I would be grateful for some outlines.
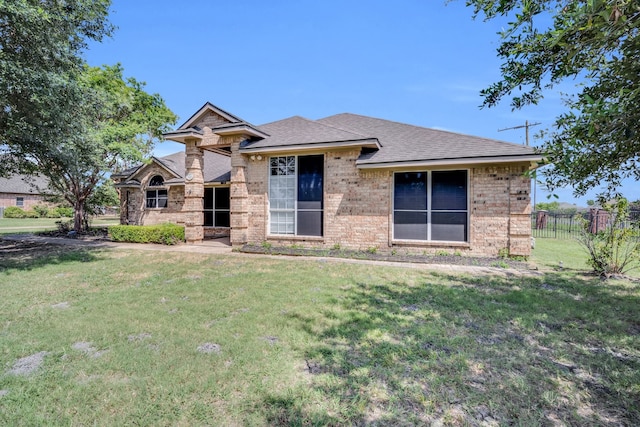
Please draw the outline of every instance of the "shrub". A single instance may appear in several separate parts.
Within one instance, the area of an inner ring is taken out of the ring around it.
[[[147,243],[157,243],[171,245],[184,241],[185,237],[184,228],[185,227],[170,223],[164,223],[166,224],[147,226],[119,225],[108,227],[109,235],[112,240],[118,242]]]
[[[33,210],[29,210],[24,212],[25,214],[24,218],[40,218],[40,216],[37,212]]]
[[[594,270],[598,274],[603,277],[608,277],[615,274],[623,274],[637,267],[637,262],[640,258],[640,245],[638,224],[626,224],[629,214],[629,205],[627,200],[621,199],[612,205],[605,205],[604,209],[610,214],[610,222],[604,230],[596,233],[591,232],[589,222],[583,220],[583,226],[576,240],[586,249],[589,258],[587,262]]]
[[[4,209],[4,217],[7,218],[23,218],[27,217],[25,212],[22,208],[14,206],[11,206]]]
[[[63,216],[59,213],[58,208],[52,208],[54,209],[50,209],[47,213],[47,218],[60,218]]]
[[[56,209],[58,213],[59,213],[61,217],[65,217],[69,218],[73,217],[73,208],[70,207],[58,206]]]
[[[43,218],[47,217],[49,210],[49,208],[45,205],[35,205],[33,208],[33,209],[38,215],[38,217]]]

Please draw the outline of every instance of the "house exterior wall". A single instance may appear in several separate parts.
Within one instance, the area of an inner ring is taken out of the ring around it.
[[[32,210],[34,206],[39,205],[47,205],[49,206],[53,204],[45,202],[43,196],[37,194],[15,193],[0,193],[0,207],[7,208],[5,207],[17,206],[16,201],[18,197],[23,197],[23,206],[18,206],[24,210]]]
[[[245,243],[259,244],[265,241],[275,245],[297,245],[328,249],[338,246],[345,249],[390,251],[400,249],[409,253],[433,253],[444,250],[452,253],[456,251],[476,256],[496,256],[506,250],[512,255],[530,256],[530,179],[524,176],[529,164],[456,168],[469,170],[469,242],[405,241],[394,241],[392,233],[393,170],[359,170],[355,164],[360,153],[359,149],[345,150],[325,151],[323,218],[323,237],[269,235],[268,229],[268,208],[269,155],[253,156],[247,160],[242,172],[242,179],[246,184],[247,195],[242,209],[247,210],[246,227],[241,241],[235,240],[232,229],[232,244],[240,246]]]
[[[151,178],[156,175],[161,175],[166,180],[173,178],[164,169],[156,164],[152,163],[143,170],[139,176],[141,181],[141,188],[120,188],[120,223],[132,225],[155,225],[169,222],[185,226],[186,213],[185,206],[185,187],[181,185],[174,185],[160,188],[168,188],[168,208],[146,208],[146,189]],[[225,227],[202,227],[202,235],[205,239],[229,235],[229,229]],[[202,214],[202,208],[199,213]]]
[[[120,198],[121,202],[120,211],[122,224],[139,225],[152,225],[169,222],[180,224],[184,224],[185,221],[183,213],[184,199],[184,186],[153,187],[156,188],[164,188],[168,189],[168,204],[167,208],[146,208],[146,190],[152,177],[158,175],[162,176],[165,181],[174,178],[166,170],[154,163],[151,163],[141,171],[138,177],[141,184],[140,188],[120,188],[121,197]]]
[[[469,167],[469,237],[468,242],[398,241],[393,240],[393,170],[369,170],[356,168],[356,161],[360,153],[360,149],[346,149],[310,153],[324,155],[323,237],[291,236],[273,236],[268,233],[269,219],[269,155],[249,156],[238,153],[240,140],[232,140],[231,217],[231,230],[224,228],[202,227],[202,237],[210,237],[230,234],[233,246],[241,246],[246,243],[260,244],[267,241],[274,245],[294,245],[330,249],[337,246],[345,249],[390,251],[395,250],[412,253],[460,252],[475,256],[495,256],[507,250],[510,255],[530,256],[530,179],[524,175],[529,164]],[[146,191],[150,178],[159,174],[166,180],[171,178],[168,172],[156,164],[150,164],[138,176],[142,188],[121,188],[121,223],[126,224],[152,225],[167,222],[184,224],[188,213],[185,207],[185,186],[177,185],[168,187],[168,208],[146,209]]]

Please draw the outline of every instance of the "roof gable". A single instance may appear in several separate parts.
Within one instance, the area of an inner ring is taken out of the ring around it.
[[[212,128],[228,123],[237,123],[244,122],[243,120],[208,102],[206,102],[203,106],[178,128],[178,130],[183,130],[194,127],[198,127],[201,128],[205,126]]]
[[[203,151],[204,167],[203,174],[205,183],[222,182],[226,182],[230,181],[230,177],[231,165],[229,156],[217,152]],[[184,151],[180,151],[163,157],[152,157],[151,162],[160,166],[171,173],[174,177],[164,181],[166,184],[183,184],[186,173],[186,155]],[[132,168],[133,173],[123,179],[123,183],[140,183],[134,177],[143,172],[149,167],[151,163]]]
[[[137,176],[143,173],[154,163],[171,174],[175,178],[181,178],[180,169],[184,170],[184,159],[182,159],[182,165],[180,165],[180,153],[184,158],[184,151],[179,153],[175,153],[168,156],[160,157],[151,157],[150,162],[136,167],[133,173],[127,177],[126,181],[135,181]]]

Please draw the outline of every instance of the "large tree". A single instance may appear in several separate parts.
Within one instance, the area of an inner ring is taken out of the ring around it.
[[[58,146],[45,151],[32,151],[30,159],[40,173],[48,178],[51,188],[74,207],[74,229],[81,232],[85,226],[85,212],[95,190],[108,179],[109,172],[123,165],[141,161],[150,154],[155,143],[176,121],[176,115],[168,109],[160,95],[144,92],[144,84],[132,78],[124,78],[120,64],[101,68],[85,66],[79,82],[85,97],[77,106],[75,128],[77,132],[58,142]]]
[[[638,37],[640,22],[640,0],[467,0],[466,4],[474,8],[475,14],[489,20],[506,18],[508,27],[500,34],[501,42],[497,55],[504,61],[501,68],[502,79],[481,92],[485,106],[494,106],[504,98],[510,98],[512,107],[516,109],[538,102],[548,90],[568,79],[577,81],[575,93],[566,96],[566,112],[557,117],[554,128],[544,134],[544,144],[541,148],[551,165],[544,171],[549,189],[573,185],[576,195],[584,195],[588,190],[604,186],[605,195],[615,195],[623,179],[629,177],[640,179],[638,164],[640,152],[640,41]]]
[[[82,53],[90,40],[99,41],[110,34],[112,28],[107,19],[110,0],[0,0],[0,152],[5,155],[0,166],[0,174],[6,174],[21,169],[33,169],[32,154],[44,155],[47,151],[56,149],[60,142],[71,136],[82,132],[82,122],[76,119],[85,97],[79,79],[83,69]]]
[[[176,118],[159,95],[145,93],[144,84],[132,78],[124,79],[121,66],[94,68],[84,65],[82,54],[89,40],[98,41],[111,34],[112,28],[107,19],[110,0],[0,0],[0,155],[0,175],[15,172],[37,172],[47,177],[52,190],[74,207],[74,230],[81,231],[85,225],[85,212],[95,190],[104,183],[109,171],[121,163],[139,161],[149,154],[154,143]]]

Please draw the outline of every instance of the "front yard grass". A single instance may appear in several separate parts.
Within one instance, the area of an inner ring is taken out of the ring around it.
[[[431,425],[640,425],[640,284],[629,281],[602,282],[573,270],[551,271],[535,276],[452,275],[413,268],[382,267],[334,261],[266,258],[243,255],[214,256],[165,252],[62,250],[44,257],[6,245],[0,248],[0,425]]]
[[[0,218],[0,235],[5,234],[30,233],[52,230],[56,230],[57,226],[56,222],[61,221],[68,222],[73,220],[70,218]],[[113,225],[119,224],[119,218],[115,217],[108,217],[97,217],[92,219],[90,225],[95,227]]]

